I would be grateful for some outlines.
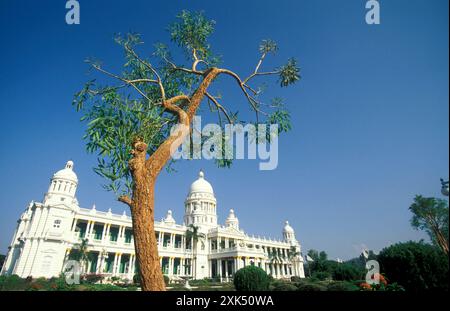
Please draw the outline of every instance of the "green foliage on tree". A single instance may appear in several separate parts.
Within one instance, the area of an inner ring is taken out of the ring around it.
[[[442,249],[448,256],[449,252],[449,209],[447,200],[439,199],[431,197],[427,198],[419,195],[415,197],[413,204],[409,208],[413,215],[411,221],[411,225],[416,229],[424,230],[429,236],[434,245],[435,245]]]
[[[365,273],[365,271],[362,267],[358,266],[348,263],[338,263],[332,272],[332,276],[333,280],[340,281],[351,281],[358,280],[362,279]]]
[[[137,53],[144,45],[141,35],[134,33],[117,36],[115,41],[124,50],[124,60],[122,68],[116,74],[106,69],[100,61],[92,58],[86,61],[94,71],[100,72],[106,79],[99,77],[89,80],[81,90],[74,97],[73,104],[83,115],[81,120],[87,124],[85,136],[87,152],[96,154],[98,162],[93,171],[107,180],[104,187],[120,196],[132,194],[133,182],[128,163],[132,156],[132,144],[137,137],[148,145],[147,155],[151,156],[170,135],[170,129],[180,121],[176,113],[163,104],[164,100],[179,96],[192,96],[210,70],[220,64],[220,59],[213,53],[209,40],[216,24],[215,20],[210,20],[201,12],[182,11],[177,17],[176,21],[169,26],[170,44],[156,43],[152,53],[145,53],[146,57],[142,57]],[[246,113],[242,106],[228,107],[220,103],[223,95],[208,90],[205,96],[210,113],[216,116],[221,126],[227,123],[251,123],[253,113],[258,123],[279,124],[279,133],[291,130],[290,115],[279,97],[263,100],[263,94],[266,87],[264,83],[252,85],[253,80],[277,75],[280,86],[286,87],[300,80],[300,71],[297,60],[291,58],[285,64],[270,70],[261,71],[262,63],[269,54],[275,54],[279,48],[273,40],[263,40],[259,46],[260,58],[255,69],[244,79],[228,69],[224,69],[222,75],[226,75],[237,82],[237,86],[250,106],[252,114]],[[178,47],[184,52],[185,60],[189,65],[176,61],[170,51]],[[231,166],[231,160],[219,159],[215,161],[219,167],[227,167]],[[187,111],[189,107],[189,103],[180,103],[179,107]],[[172,159],[166,169],[171,170]]]
[[[87,263],[94,260],[93,254],[89,252],[88,245],[88,239],[82,239],[80,243],[76,244],[71,250],[68,256],[68,259],[77,261],[81,264],[82,270],[88,269],[87,268]],[[82,271],[85,272],[89,272],[87,271]]]
[[[378,256],[378,260],[380,264],[380,270],[386,277],[389,283],[397,283],[402,286],[408,291],[417,292],[427,290],[448,290],[448,282],[449,264],[447,256],[435,246],[421,242],[409,242],[396,244],[383,249]]]
[[[197,256],[197,249],[199,240],[206,238],[205,234],[204,234],[199,231],[199,227],[192,224],[190,224],[187,229],[185,233],[185,237],[188,242],[189,240],[192,250],[192,256],[191,271],[192,275],[195,275],[196,262]]]
[[[359,291],[359,287],[351,282],[345,281],[340,281],[338,282],[332,282],[327,285],[327,290],[330,291]]]
[[[353,281],[362,279],[364,274],[365,268],[365,262],[360,258],[356,258],[350,261],[343,263],[339,263],[336,261],[328,259],[328,255],[323,251],[319,252],[315,250],[309,250],[307,255],[314,260],[312,262],[308,262],[307,269],[308,269],[308,273],[313,279],[322,280],[328,280],[332,279],[338,281]]]
[[[309,262],[307,266],[308,274],[312,277],[316,279],[321,280],[331,279],[333,268],[333,266],[338,263],[328,260],[328,256],[326,252],[323,251],[319,252],[313,249],[308,251],[308,256],[314,260]]]
[[[87,152],[96,153],[98,165],[93,170],[106,180],[104,187],[117,195],[119,201],[131,207],[136,254],[141,267],[141,284],[143,290],[164,290],[164,282],[159,266],[157,244],[154,234],[154,191],[157,178],[162,170],[171,168],[173,152],[185,142],[193,140],[193,120],[196,115],[206,113],[200,108],[203,103],[208,103],[209,113],[216,117],[221,128],[228,124],[262,124],[265,131],[259,131],[249,138],[261,143],[291,129],[289,112],[278,97],[266,98],[262,82],[270,77],[278,78],[278,82],[282,88],[295,83],[300,79],[300,71],[296,60],[290,59],[283,65],[267,70],[263,68],[263,62],[269,54],[275,54],[278,48],[272,40],[263,40],[259,47],[260,55],[256,64],[246,77],[242,76],[227,68],[219,67],[220,62],[213,52],[209,40],[216,23],[201,13],[182,11],[169,29],[171,44],[157,43],[152,51],[140,52],[143,42],[139,34],[118,35],[116,41],[124,51],[123,65],[114,71],[106,68],[99,60],[88,59],[91,69],[101,75],[91,80],[75,95],[73,104],[82,114],[81,121],[88,123],[85,136]],[[224,152],[235,149],[231,145],[234,140],[223,131],[210,146],[210,139],[202,139],[203,146],[207,145],[210,151],[216,153],[216,164],[221,167],[230,167],[233,157]],[[243,95],[244,105],[236,100],[236,107],[223,104],[221,94],[215,92],[212,86],[223,80],[218,77],[230,79],[237,90]],[[185,61],[176,60],[172,55],[173,48],[184,51]],[[279,124],[278,132],[267,133],[267,128],[272,124]],[[185,156],[194,158],[194,149],[191,145]],[[229,144],[227,148],[223,148],[223,143]]]
[[[267,291],[269,288],[271,278],[264,270],[260,268],[253,265],[250,265],[240,269],[235,273],[234,280],[234,285],[237,291]]]

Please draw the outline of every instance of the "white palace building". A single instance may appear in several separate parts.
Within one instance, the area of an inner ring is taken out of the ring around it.
[[[90,254],[89,264],[85,265],[85,272],[119,277],[128,280],[132,279],[137,269],[133,238],[131,217],[127,216],[125,212],[121,215],[96,210],[95,205],[90,209],[81,208],[75,196],[79,179],[73,170],[73,162],[69,161],[63,169],[54,174],[42,203],[32,201],[19,219],[1,274],[15,274],[21,277],[44,277],[48,278],[60,275],[72,249],[79,247],[81,242],[87,238],[87,250]],[[176,223],[170,210],[165,218],[155,224],[161,266],[164,274],[175,280],[184,277],[190,277],[194,279],[219,278],[224,281],[230,280],[237,270],[247,265],[257,265],[275,278],[304,277],[304,271],[300,245],[295,236],[294,231],[287,221],[283,229],[283,239],[279,240],[250,236],[239,227],[239,220],[231,209],[224,225],[219,225],[216,208],[217,204],[211,184],[205,180],[203,172],[200,172],[197,180],[192,183],[184,205],[184,221],[182,225]],[[203,236],[196,244],[186,240],[186,232],[191,224],[198,227]]]

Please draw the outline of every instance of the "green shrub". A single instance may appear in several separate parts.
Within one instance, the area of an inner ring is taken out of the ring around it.
[[[206,278],[202,279],[193,280],[189,281],[189,284],[192,286],[208,286],[212,284],[212,279]]]
[[[404,287],[405,291],[413,291],[415,292],[429,290],[433,290],[448,291],[448,281],[449,265],[448,258],[441,250],[434,246],[429,244],[413,242],[399,243],[383,249],[378,256],[378,260],[380,264],[380,269],[381,273],[385,274],[389,283],[397,283]]]
[[[332,274],[333,280],[342,281],[351,281],[360,279],[363,275],[365,271],[361,268],[359,268],[354,265],[346,263],[341,263],[343,264],[339,264],[333,271]]]
[[[391,283],[393,284],[388,284],[385,289],[387,291],[405,291],[404,287],[396,283]]]
[[[315,291],[327,291],[327,286],[318,282],[302,281],[300,282],[295,283],[295,287],[296,286],[298,291],[314,292]]]
[[[251,265],[241,269],[237,271],[234,277],[234,284],[237,291],[265,291],[269,289],[270,279],[266,272],[262,269],[255,266]]]
[[[328,284],[327,289],[329,291],[359,291],[359,287],[356,285],[350,282],[332,282]]]
[[[86,284],[83,286],[78,286],[78,288],[84,291],[122,291],[125,290],[120,287],[110,284]]]
[[[292,276],[291,278],[291,282],[295,282],[293,283],[297,282],[301,282],[303,279],[297,276]]]
[[[331,279],[331,273],[326,271],[318,271],[313,273],[312,278],[322,281],[326,280]]]
[[[296,291],[297,289],[297,288],[293,283],[284,281],[279,281],[277,282],[273,282],[275,283],[271,284],[270,289],[274,291]]]
[[[30,282],[25,279],[23,279],[16,275],[12,275],[8,276],[1,276],[0,279],[0,290],[6,291],[11,290],[15,291],[20,290],[25,290],[30,287]]]

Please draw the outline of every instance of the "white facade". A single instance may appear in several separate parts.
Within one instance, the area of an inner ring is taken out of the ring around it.
[[[130,217],[125,214],[121,215],[96,210],[95,205],[90,209],[80,208],[75,195],[78,183],[77,177],[73,170],[73,162],[69,161],[64,168],[53,175],[47,192],[42,203],[31,202],[19,220],[1,274],[15,274],[21,277],[48,277],[58,276],[62,271],[72,249],[80,245],[83,238],[88,240],[87,248],[91,258],[85,269],[87,273],[96,273],[131,280],[137,268],[132,232],[132,222]],[[282,240],[267,239],[248,235],[239,226],[239,221],[232,209],[223,226],[218,224],[216,200],[211,184],[205,180],[204,173],[200,172],[198,179],[192,183],[185,204],[184,225],[176,224],[170,209],[165,218],[155,224],[160,260],[163,273],[174,279],[189,276],[195,279],[214,278],[229,280],[238,269],[251,264],[258,266],[276,278],[287,278],[293,276],[304,277],[303,262],[300,245],[291,226],[286,222],[284,227]],[[190,225],[196,226],[203,235],[196,243],[186,240],[186,233]]]

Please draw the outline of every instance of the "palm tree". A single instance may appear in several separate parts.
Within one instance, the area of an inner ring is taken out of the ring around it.
[[[199,232],[199,227],[192,224],[191,223],[186,231],[186,240],[190,240],[191,241],[192,253],[192,265],[191,263],[192,269],[192,274],[194,277],[195,273],[195,263],[197,255],[197,246],[198,242],[200,239],[204,239],[206,237],[204,233]]]
[[[295,246],[291,246],[290,250],[289,250],[287,255],[288,259],[288,261],[292,264],[293,264],[295,271],[296,269],[295,262],[297,261],[299,256],[301,256],[300,252],[299,252]]]
[[[82,272],[86,266],[86,265],[89,260],[90,262],[91,257],[88,248],[88,239],[86,238],[87,239],[82,239],[80,243],[71,251],[69,255],[69,259],[74,260],[80,262]]]

